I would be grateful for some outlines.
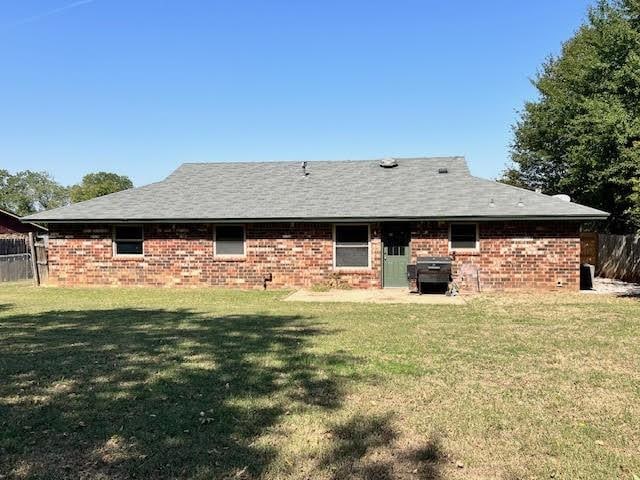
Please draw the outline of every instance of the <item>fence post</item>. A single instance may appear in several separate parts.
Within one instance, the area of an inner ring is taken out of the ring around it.
[[[40,283],[39,270],[38,272],[36,253],[34,237],[33,232],[29,232],[28,234],[31,263],[33,273],[34,285],[39,287]]]

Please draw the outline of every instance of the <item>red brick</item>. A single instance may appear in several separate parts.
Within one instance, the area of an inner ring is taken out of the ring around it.
[[[112,227],[99,225],[51,225],[49,247],[50,283],[64,285],[228,286],[246,288],[261,288],[265,275],[272,274],[274,280],[268,284],[270,288],[309,286],[335,280],[356,288],[376,288],[381,286],[381,246],[379,224],[371,224],[371,268],[346,271],[333,268],[332,224],[324,223],[261,223],[246,225],[246,256],[241,259],[220,259],[213,256],[213,226],[209,224],[145,224],[144,258],[112,257]],[[478,289],[475,279],[462,275],[461,271],[478,269],[481,290],[558,290],[557,281],[563,282],[562,290],[578,290],[580,243],[577,222],[489,222],[480,224],[480,252],[454,253],[454,278],[464,292]],[[448,255],[448,224],[443,222],[417,222],[412,225],[411,251],[413,260],[420,255]]]

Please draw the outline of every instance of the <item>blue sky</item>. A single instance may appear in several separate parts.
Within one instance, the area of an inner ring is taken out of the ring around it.
[[[536,97],[529,80],[548,54],[555,53],[584,20],[589,0],[413,1],[334,1],[92,0],[18,0],[1,2],[0,11],[0,168],[46,170],[64,185],[76,182],[87,172],[105,170],[129,175],[137,186],[162,179],[183,161],[307,160],[379,158],[385,156],[466,155],[474,174],[490,178],[497,176],[507,161],[512,126],[525,100]]]

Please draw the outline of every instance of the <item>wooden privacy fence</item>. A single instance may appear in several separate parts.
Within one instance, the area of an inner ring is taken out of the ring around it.
[[[18,254],[0,255],[0,282],[16,281],[29,279],[32,278],[32,271],[30,255],[31,254],[26,253],[22,254]]]
[[[28,238],[0,238],[0,282],[17,281],[21,280],[34,279],[36,285],[46,282],[48,275],[46,244],[46,238],[35,238],[31,233]]]
[[[599,276],[633,282],[640,282],[640,234],[618,235],[600,234],[598,237],[598,260],[596,270],[596,274]]]
[[[0,238],[0,255],[6,255],[23,254],[28,253],[28,246],[25,238]]]
[[[31,236],[32,245],[32,249],[35,254],[36,283],[38,284],[46,283],[48,279],[48,266],[47,247],[45,238],[34,239]]]
[[[580,251],[580,262],[583,264],[587,263],[596,266],[598,263],[598,233],[594,232],[581,232],[580,235],[581,250]]]
[[[0,240],[0,282],[24,280],[32,278],[32,273],[31,260],[26,239],[22,238],[4,238]]]

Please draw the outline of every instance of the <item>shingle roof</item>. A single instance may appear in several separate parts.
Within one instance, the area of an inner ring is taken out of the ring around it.
[[[10,211],[0,208],[0,217],[5,216],[14,221],[20,226],[21,219],[18,215]],[[35,230],[39,230],[41,232],[48,232],[48,229],[44,226],[33,223],[27,222],[22,222],[32,226]],[[0,218],[0,223],[3,221]]]
[[[50,222],[81,221],[205,221],[312,220],[391,219],[565,218],[588,219],[607,218],[605,212],[545,195],[472,176],[469,172],[465,159],[461,157],[397,158],[398,167],[382,168],[378,160],[318,161],[308,162],[305,176],[299,162],[195,163],[183,164],[163,181],[28,216],[22,220]],[[446,168],[449,173],[438,173],[440,168]]]

